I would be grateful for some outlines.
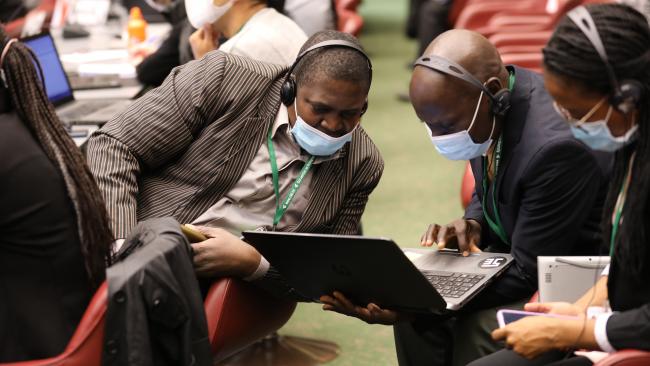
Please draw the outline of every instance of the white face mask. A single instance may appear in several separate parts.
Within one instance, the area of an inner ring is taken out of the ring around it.
[[[187,16],[189,21],[194,28],[198,29],[208,24],[211,24],[215,22],[225,14],[233,5],[233,0],[230,0],[226,3],[220,6],[214,5],[213,0],[186,0],[185,3]]]
[[[438,136],[432,136],[432,132],[425,122],[425,126],[429,134],[431,141],[439,153],[449,160],[470,160],[485,154],[492,142],[492,136],[495,126],[495,116],[493,119],[492,129],[490,133],[490,137],[483,143],[475,143],[472,139],[469,133],[475,122],[483,95],[483,92],[481,92],[472,120],[468,129],[451,134]]]

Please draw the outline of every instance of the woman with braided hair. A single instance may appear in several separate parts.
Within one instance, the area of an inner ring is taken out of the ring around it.
[[[0,213],[0,362],[45,358],[62,352],[75,329],[93,293],[105,278],[105,270],[110,261],[112,239],[105,207],[98,189],[80,151],[76,146],[57,117],[43,90],[37,59],[27,47],[14,39],[9,40],[0,26]]]
[[[503,340],[511,350],[504,350],[474,362],[470,366],[505,365],[591,365],[593,357],[574,357],[574,348],[610,352],[625,349],[650,350],[650,93],[650,31],[646,18],[631,7],[618,4],[598,4],[574,9],[560,23],[543,51],[545,85],[555,102],[557,111],[568,121],[575,136],[594,150],[617,151],[602,223],[607,251],[611,257],[611,267],[606,269],[594,287],[575,303],[528,303],[525,310],[572,317],[570,318],[528,317],[495,330],[492,335],[495,340]]]

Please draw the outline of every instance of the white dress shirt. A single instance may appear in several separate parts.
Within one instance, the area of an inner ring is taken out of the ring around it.
[[[238,33],[220,46],[219,50],[232,54],[279,65],[292,65],[307,37],[305,33],[293,20],[271,8],[266,8],[257,12],[249,19]]]

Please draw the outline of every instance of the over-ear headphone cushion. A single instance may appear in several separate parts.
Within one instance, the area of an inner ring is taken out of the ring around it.
[[[494,100],[497,102],[492,102],[491,109],[492,107],[492,113],[500,117],[504,116],[510,108],[510,96],[511,94],[509,89],[503,89],[494,94]]]
[[[283,84],[281,88],[280,95],[281,102],[286,106],[290,106],[293,102],[295,98],[296,87],[295,82],[290,75]]]
[[[638,105],[642,98],[644,92],[644,88],[643,84],[636,80],[624,80],[620,85],[618,92],[613,93],[609,103],[614,106],[619,111],[625,113],[629,113]]]

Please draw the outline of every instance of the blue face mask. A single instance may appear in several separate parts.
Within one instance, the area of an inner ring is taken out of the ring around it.
[[[490,136],[484,143],[475,143],[469,134],[469,132],[476,120],[483,93],[481,92],[472,120],[468,129],[452,134],[437,136],[432,136],[432,132],[426,123],[425,124],[431,140],[437,151],[446,158],[450,160],[470,160],[485,154],[492,142],[492,136],[495,126],[495,117],[493,117],[493,124]]]
[[[613,152],[622,148],[636,139],[636,133],[638,129],[638,125],[634,125],[625,135],[617,137],[613,136],[608,126],[608,122],[612,112],[612,106],[609,107],[607,114],[604,120],[586,122],[600,107],[607,99],[603,99],[598,103],[584,116],[579,120],[574,119],[567,110],[561,107],[556,103],[553,104],[559,114],[563,116],[570,124],[570,128],[575,138],[583,142],[591,149],[608,152]]]
[[[314,156],[328,156],[333,154],[340,150],[346,143],[351,141],[354,130],[340,137],[333,137],[326,134],[306,123],[297,113],[297,102],[294,102],[294,109],[296,117],[295,123],[291,130],[292,133],[296,141],[305,151]]]

